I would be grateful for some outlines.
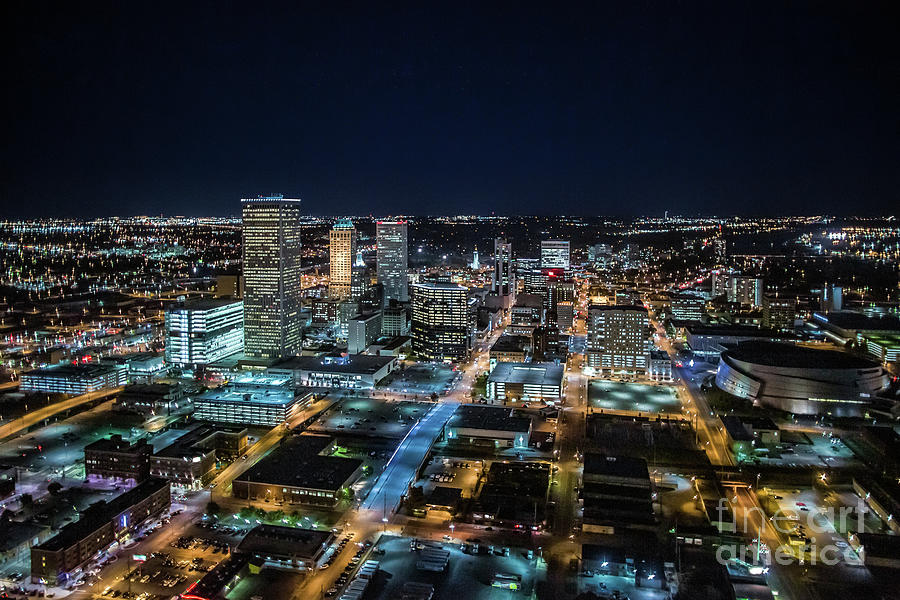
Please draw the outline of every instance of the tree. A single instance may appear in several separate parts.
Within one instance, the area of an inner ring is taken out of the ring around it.
[[[47,488],[48,492],[52,495],[55,496],[59,494],[63,487],[59,482],[55,481],[49,484]]]
[[[206,514],[218,517],[221,510],[221,508],[215,501],[209,501],[206,506]]]

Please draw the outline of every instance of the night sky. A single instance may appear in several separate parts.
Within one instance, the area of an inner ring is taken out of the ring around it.
[[[897,17],[889,2],[653,2],[505,4],[424,2],[414,5],[326,2],[297,6],[263,2],[3,2],[5,115],[0,218],[152,214],[237,215],[240,197],[276,192],[305,199],[304,211],[313,214],[651,214],[880,214],[896,212],[900,175],[900,55]]]

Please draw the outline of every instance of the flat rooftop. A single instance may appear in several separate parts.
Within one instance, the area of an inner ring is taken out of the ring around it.
[[[182,303],[174,304],[168,307],[168,310],[210,310],[233,304],[241,304],[243,300],[228,298],[191,298]]]
[[[145,440],[142,439],[132,444],[128,441],[122,439],[121,435],[114,435],[108,438],[103,438],[95,441],[83,447],[85,451],[117,452],[124,453],[135,453],[141,448],[149,448]]]
[[[220,433],[238,435],[246,432],[246,428],[238,426],[232,427],[203,424],[188,431],[181,436],[171,444],[156,452],[154,456],[167,457],[179,457],[203,454],[212,448],[201,448],[196,445],[205,441],[212,436]]]
[[[843,351],[818,349],[814,348],[784,343],[761,341],[745,341],[737,344],[727,350],[722,355],[738,360],[759,365],[776,367],[793,368],[840,369],[863,369],[880,367],[877,362],[862,358]]]
[[[104,365],[100,364],[82,365],[63,364],[59,366],[35,369],[22,374],[25,376],[44,376],[73,378],[90,379],[106,375],[114,372],[120,368],[118,365]]]
[[[819,322],[829,324],[843,329],[854,330],[893,331],[900,333],[900,319],[890,315],[878,317],[873,316],[871,317],[864,314],[853,311],[836,311],[838,312],[818,313],[814,313],[814,319]]]
[[[687,333],[696,336],[746,337],[768,338],[779,339],[791,339],[795,336],[769,329],[765,329],[751,326],[724,324],[719,325],[715,324],[696,324],[696,322],[691,322],[686,327]]]
[[[321,490],[338,491],[364,462],[359,459],[319,456],[320,452],[330,445],[332,438],[328,436],[314,435],[300,435],[290,438],[252,467],[235,479],[237,481],[267,484]]]
[[[293,404],[299,396],[295,395],[295,391],[291,389],[265,385],[240,385],[238,386],[229,386],[216,390],[212,390],[204,393],[194,399],[194,404],[207,402],[242,404],[249,403],[258,404],[279,405],[283,406]]]
[[[290,555],[312,560],[316,558],[326,545],[333,539],[334,535],[331,531],[322,531],[262,524],[251,529],[237,547],[238,552],[262,554]]]
[[[40,549],[53,552],[66,549],[86,538],[103,525],[111,521],[121,513],[160,490],[169,486],[169,480],[152,477],[106,503],[102,501],[92,505],[83,511],[79,520],[69,524],[62,528],[57,535],[36,547]]]
[[[557,386],[561,385],[563,378],[563,366],[555,363],[535,363],[499,362],[489,376],[488,381],[500,382],[511,384]]]
[[[501,335],[494,344],[490,348],[490,352],[524,352],[525,349],[531,345],[531,341],[529,337],[518,335]]]
[[[508,431],[526,433],[531,430],[531,419],[527,417],[519,417],[513,416],[513,410],[506,408],[469,405],[459,405],[447,425],[454,428]]]
[[[649,480],[649,473],[646,461],[642,459],[622,456],[614,456],[597,453],[585,453],[584,458],[584,474],[603,475]]]
[[[312,371],[349,374],[356,373],[373,375],[396,359],[396,357],[355,354],[346,356],[322,356],[318,357],[308,356],[302,356],[290,357],[274,363],[270,369]]]

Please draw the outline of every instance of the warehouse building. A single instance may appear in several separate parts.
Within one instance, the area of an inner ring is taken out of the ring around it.
[[[327,436],[311,435],[299,435],[289,439],[274,451],[234,480],[232,486],[234,496],[238,498],[266,501],[291,505],[300,504],[329,508],[335,508],[342,496],[348,493],[349,487],[362,473],[363,460],[322,455],[333,447],[333,439]]]
[[[331,532],[261,524],[251,529],[237,547],[237,552],[249,555],[263,562],[263,566],[279,569],[310,571],[314,570],[323,557],[325,550],[335,541],[335,534]]]
[[[444,439],[449,443],[475,445],[488,445],[498,448],[506,448],[510,447],[523,448],[528,446],[532,430],[532,420],[527,417],[514,416],[512,409],[472,405],[459,405],[444,428]]]

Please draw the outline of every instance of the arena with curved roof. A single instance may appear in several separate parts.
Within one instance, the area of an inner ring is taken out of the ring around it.
[[[752,400],[757,404],[797,414],[827,414],[837,416],[861,416],[873,397],[889,386],[889,375],[878,363],[842,351],[817,349],[784,343],[757,341],[746,341],[738,344],[722,353],[716,377],[716,385],[724,391],[738,397]]]

